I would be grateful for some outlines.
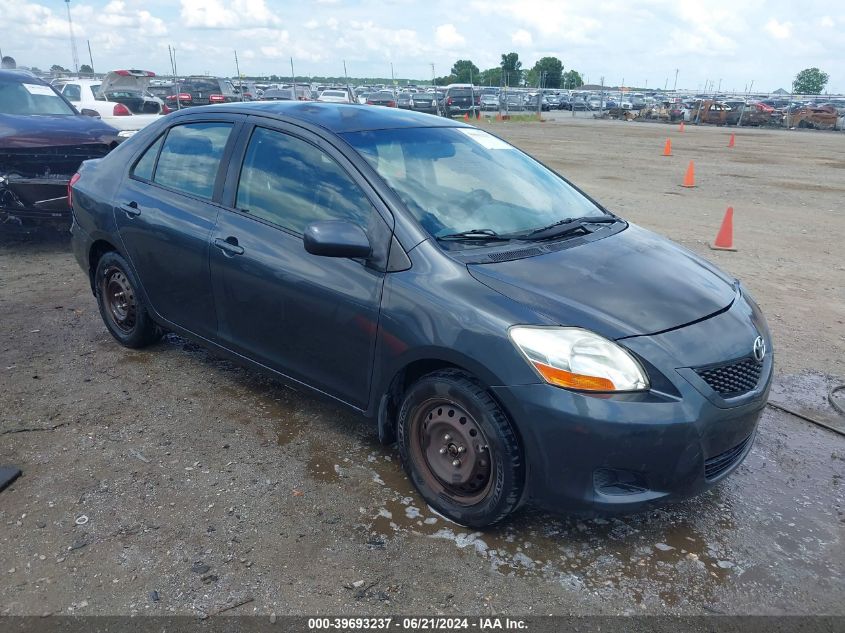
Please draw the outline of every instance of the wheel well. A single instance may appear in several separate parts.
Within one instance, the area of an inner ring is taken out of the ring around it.
[[[438,370],[452,368],[467,371],[462,367],[453,363],[436,359],[421,359],[408,364],[396,373],[382,399],[378,412],[378,429],[380,441],[385,444],[392,444],[395,440],[395,430],[403,394],[412,384],[425,375]]]
[[[89,279],[93,293],[95,290],[94,281],[94,277],[99,260],[105,253],[117,250],[112,244],[105,240],[97,240],[92,245],[89,251]]]

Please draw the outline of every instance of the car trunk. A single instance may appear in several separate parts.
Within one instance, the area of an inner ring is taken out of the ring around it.
[[[121,91],[119,92],[106,92],[104,95],[108,101],[120,103],[124,105],[134,114],[160,114],[161,108],[159,103],[145,96],[141,93],[131,93],[127,91]]]
[[[100,94],[109,101],[123,104],[134,114],[159,114],[161,110],[161,104],[151,97],[145,94],[149,86],[150,80],[153,75],[147,71],[113,71],[106,74],[99,88]]]

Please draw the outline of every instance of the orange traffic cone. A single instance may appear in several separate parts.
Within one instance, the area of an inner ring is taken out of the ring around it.
[[[679,133],[683,133],[685,129],[685,122],[683,121],[681,121],[679,127]]]
[[[713,243],[708,245],[711,249],[716,250],[736,251],[737,249],[733,247],[733,207],[728,207],[725,214],[721,227]]]
[[[694,161],[691,160],[685,175],[682,186],[689,188],[695,187]]]
[[[665,156],[670,156],[672,155],[671,148],[671,139],[667,139],[665,143],[664,150],[662,155]]]
[[[469,122],[469,118],[468,113],[465,113],[463,119],[465,122]]]
[[[728,145],[729,148],[733,148],[735,145],[735,133],[731,133],[730,139]]]

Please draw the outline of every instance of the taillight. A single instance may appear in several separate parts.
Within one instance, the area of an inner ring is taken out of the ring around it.
[[[188,93],[179,93],[177,97],[178,101],[188,101],[188,102],[192,101],[192,96]]]
[[[81,178],[80,174],[78,172],[73,174],[73,175],[69,181],[67,187],[67,197],[68,207],[72,209],[72,186]]]
[[[453,100],[450,96],[447,100],[447,105],[452,105],[453,101]]]
[[[475,103],[476,105],[480,105],[480,97],[476,97],[475,99]]]
[[[368,105],[374,105],[373,101],[369,100],[367,100],[366,103]]]
[[[225,101],[225,97],[223,95],[219,94],[213,94],[209,95],[209,101],[213,103],[218,103],[223,102]]]
[[[116,103],[113,109],[113,116],[131,116],[132,114],[130,110],[122,103]]]
[[[388,102],[388,107],[396,107],[396,102],[391,100],[391,101]]]
[[[164,115],[169,114],[173,110],[170,108],[165,104],[162,105],[161,114]]]

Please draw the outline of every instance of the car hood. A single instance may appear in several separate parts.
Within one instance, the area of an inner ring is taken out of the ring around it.
[[[106,74],[100,86],[100,91],[103,92],[114,90],[128,90],[144,92],[149,86],[152,76],[123,75],[113,71]]]
[[[23,148],[34,148],[52,146],[68,146],[95,143],[109,144],[116,141],[118,131],[96,118],[82,115],[16,115],[0,114],[0,149]]]
[[[490,264],[468,264],[469,272],[479,281],[504,295],[528,306],[557,323],[587,328],[613,339],[664,332],[706,318],[728,308],[736,296],[735,281],[696,255],[666,239],[634,225],[630,225],[627,229],[608,237],[538,256]]]

